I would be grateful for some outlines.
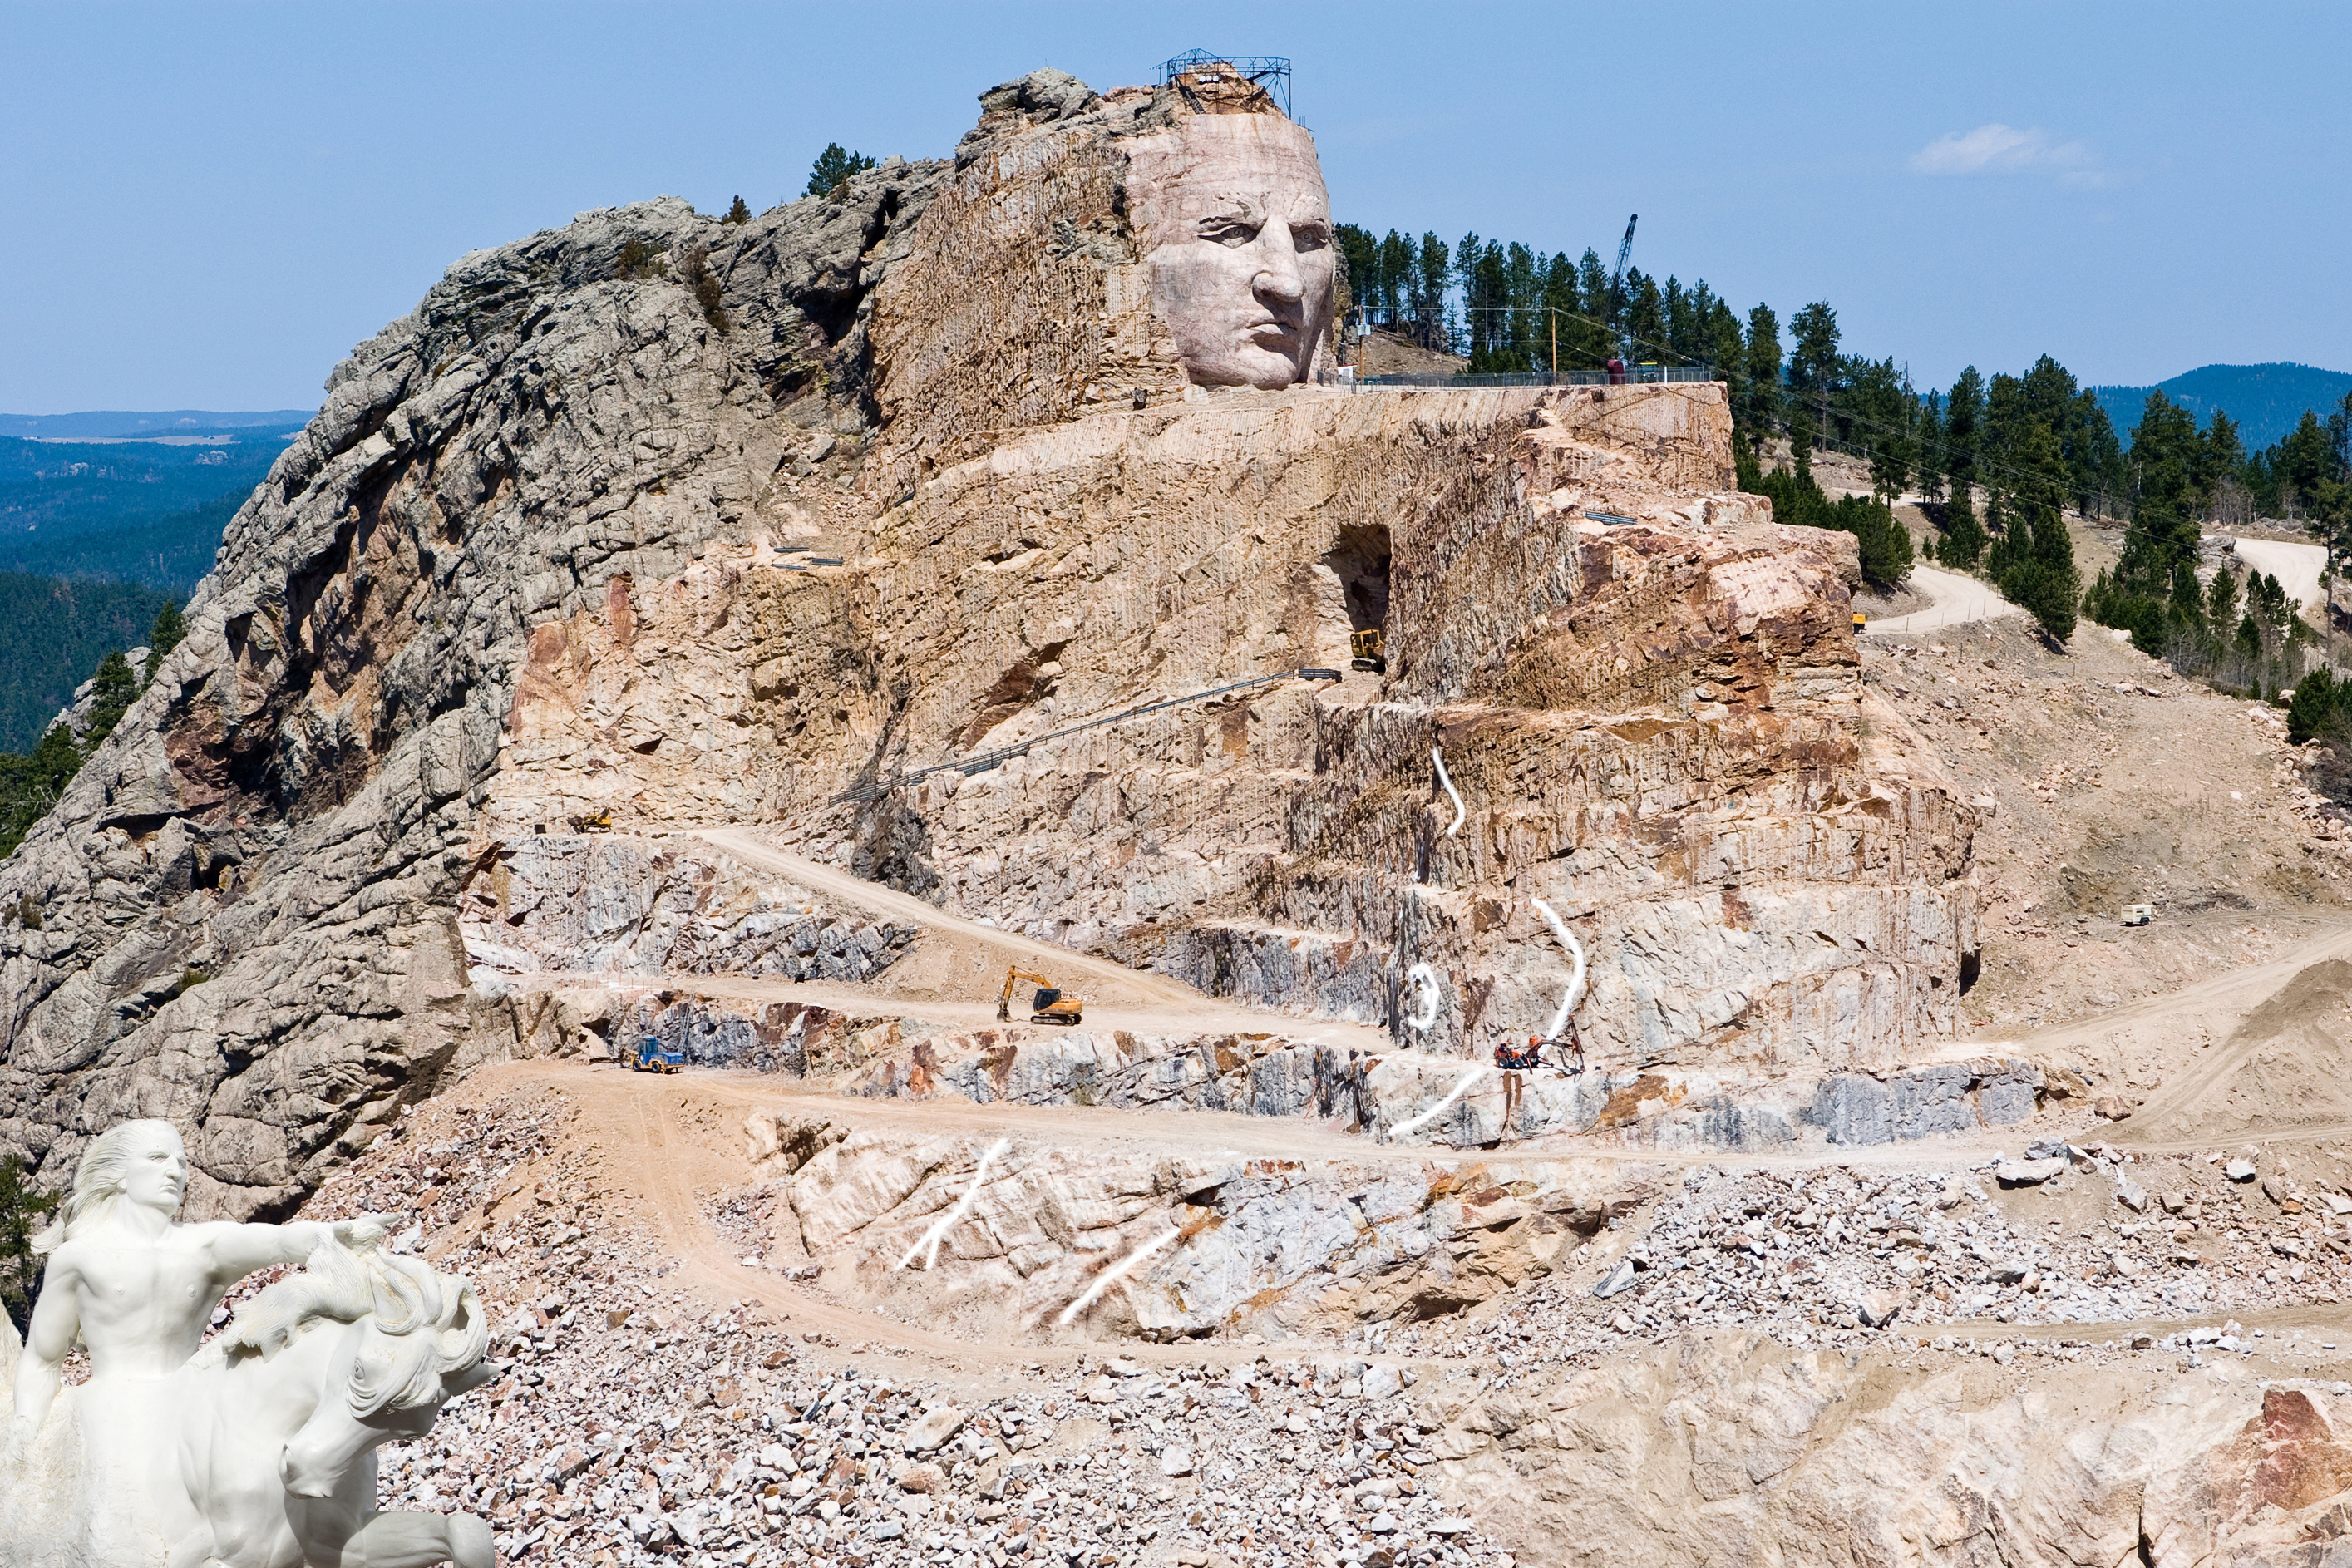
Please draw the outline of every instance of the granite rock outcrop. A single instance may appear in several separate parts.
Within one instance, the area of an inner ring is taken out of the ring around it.
[[[583,215],[568,226],[461,259],[414,312],[362,346],[330,378],[325,405],[229,524],[214,568],[188,605],[188,637],[0,876],[0,1145],[65,1170],[97,1128],[125,1115],[164,1116],[190,1131],[192,1213],[279,1212],[475,1049],[479,1013],[509,1005],[474,992],[457,906],[480,847],[478,824],[516,747],[507,720],[536,647],[587,606],[625,616],[634,583],[678,583],[713,541],[815,538],[833,475],[869,438],[867,324],[874,285],[895,263],[945,166],[892,161],[835,193],[728,226],[672,199]]]

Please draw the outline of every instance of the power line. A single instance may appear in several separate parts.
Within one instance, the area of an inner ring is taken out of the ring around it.
[[[1102,715],[1004,746],[889,775],[887,779],[857,787],[835,797],[828,804],[875,800],[886,790],[904,786],[932,773],[956,772],[968,776],[992,769],[1048,742],[1243,689],[1289,679],[1336,680],[1342,677],[1337,669],[1304,667],[1250,678]]]

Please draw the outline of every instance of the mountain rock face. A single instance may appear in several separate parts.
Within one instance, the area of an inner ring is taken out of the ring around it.
[[[1168,288],[1171,246],[1318,242],[1303,131],[1197,132],[1181,94],[1087,88],[1047,71],[983,95],[982,121],[948,163],[891,163],[738,226],[657,200],[474,255],[333,374],[325,407],[236,518],[156,681],[0,877],[0,1142],[55,1177],[113,1119],[158,1114],[192,1129],[193,1197],[214,1213],[281,1212],[411,1100],[482,1057],[541,1048],[545,969],[647,982],[655,971],[860,980],[887,964],[903,933],[868,923],[823,937],[720,866],[620,862],[600,835],[748,824],[950,910],[1294,1015],[1375,1024],[1422,1052],[1472,1057],[1553,1024],[1570,967],[1534,900],[1549,903],[1591,956],[1581,1033],[1592,1063],[1628,1087],[1626,1137],[1706,1138],[1675,1106],[1802,1074],[1882,1073],[1945,1049],[1975,929],[1969,812],[1905,723],[1862,686],[1849,624],[1853,540],[1780,525],[1734,486],[1724,393],[1708,384],[1392,393],[1323,385],[1316,301],[1283,282],[1263,318],[1213,316],[1213,268]],[[1241,236],[1157,186],[1207,168],[1248,184]],[[1297,384],[1203,386],[1213,349],[1276,382],[1286,355]],[[1404,988],[1421,963],[1437,985],[1427,1024]],[[916,771],[989,751],[1010,754],[980,771]],[[1380,668],[1353,668],[1365,633],[1383,640]],[[1173,703],[1057,739],[1074,722]]]
[[[323,409],[236,517],[189,610],[190,637],[0,878],[10,918],[0,934],[0,1142],[49,1166],[120,1116],[164,1115],[189,1129],[195,1212],[267,1213],[296,1203],[321,1170],[461,1060],[488,1003],[470,996],[457,900],[482,851],[475,835],[509,747],[507,717],[548,630],[592,607],[625,616],[633,582],[680,583],[714,540],[814,534],[790,471],[859,447],[866,437],[866,321],[874,283],[894,265],[945,166],[892,162],[835,193],[729,226],[671,199],[583,216],[566,228],[464,258],[423,302],[336,369]]]

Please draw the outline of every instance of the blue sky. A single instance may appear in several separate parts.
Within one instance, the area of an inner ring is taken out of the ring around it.
[[[603,206],[670,193],[718,212],[739,192],[759,208],[795,195],[826,140],[879,154],[944,155],[971,121],[981,89],[1047,63],[1103,87],[1150,79],[1157,61],[1190,47],[1293,57],[1296,113],[1314,129],[1340,220],[1610,252],[1629,212],[1642,213],[1635,262],[1782,313],[1821,298],[1838,307],[1849,350],[1905,361],[1921,384],[1946,384],[1964,363],[2015,371],[2047,351],[2087,381],[2145,384],[2206,363],[2288,359],[2352,370],[2352,295],[2342,284],[2352,230],[2352,100],[2339,75],[2352,47],[2352,6],[2330,5],[1111,5],[428,4],[82,5],[0,4],[6,88],[0,95],[0,410],[307,406],[340,356],[408,308],[455,258]]]

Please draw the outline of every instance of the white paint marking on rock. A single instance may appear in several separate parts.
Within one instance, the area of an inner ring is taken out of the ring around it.
[[[1066,1326],[1104,1294],[1112,1285],[1180,1235],[1177,1227],[1170,1226],[1134,1249],[1124,1258],[1103,1272],[1082,1296],[1062,1313],[1057,1321],[1060,1326]]]
[[[1574,971],[1548,1037],[1557,1038],[1567,1027],[1569,1019],[1580,997],[1586,979],[1586,960],[1580,946],[1559,916],[1543,900],[1532,900],[1533,905],[1544,917],[1573,962]]]
[[[1009,1140],[1001,1138],[985,1151],[978,1163],[971,1182],[958,1203],[919,1239],[897,1263],[896,1270],[905,1270],[919,1252],[925,1255],[924,1268],[927,1272],[935,1266],[939,1248],[947,1235],[970,1212],[985,1180],[989,1164],[1009,1147]]]
[[[1455,836],[1466,816],[1466,810],[1458,793],[1453,784],[1443,760],[1441,750],[1433,747],[1432,754],[1438,778],[1455,808],[1454,821],[1445,829],[1449,837]]]
[[[1389,1135],[1391,1139],[1400,1138],[1413,1131],[1443,1112],[1462,1098],[1475,1083],[1497,1070],[1490,1066],[1474,1066],[1450,1092],[1427,1110],[1392,1130]]]
[[[1424,1032],[1434,1025],[1442,999],[1441,988],[1433,971],[1427,963],[1418,963],[1408,971],[1408,985],[1419,988],[1424,1003],[1408,1016],[1408,1024],[1416,1032]]]

